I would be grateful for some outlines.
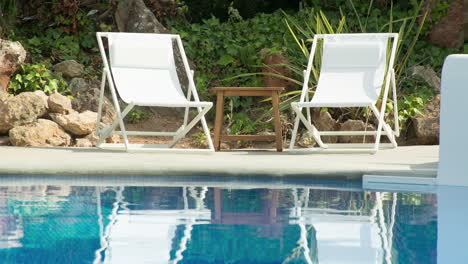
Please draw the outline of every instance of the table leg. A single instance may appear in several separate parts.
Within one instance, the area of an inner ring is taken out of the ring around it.
[[[220,151],[220,139],[222,127],[224,113],[224,92],[222,91],[218,91],[217,93],[216,114],[214,130],[214,147],[216,151]]]
[[[273,94],[272,95],[273,115],[275,131],[276,141],[276,147],[278,152],[281,152],[283,148],[282,137],[282,130],[280,117],[279,106],[279,91],[275,91],[271,93]]]

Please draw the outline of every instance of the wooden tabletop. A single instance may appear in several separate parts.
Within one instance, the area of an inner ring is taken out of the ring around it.
[[[214,87],[210,89],[214,91],[282,91],[286,88],[282,87]]]

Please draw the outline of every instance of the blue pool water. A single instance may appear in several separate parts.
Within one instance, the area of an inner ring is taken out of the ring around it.
[[[226,185],[218,187],[200,186],[196,184],[163,186],[70,186],[64,185],[0,186],[0,263],[72,263],[201,263],[321,263],[347,263],[424,264],[437,263],[437,196],[433,194],[365,191],[358,186],[333,187],[308,182],[296,184],[266,186],[249,184],[238,187]]]

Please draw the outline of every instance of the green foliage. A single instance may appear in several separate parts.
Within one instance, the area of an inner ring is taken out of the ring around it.
[[[129,112],[125,118],[132,124],[137,124],[146,119],[150,117],[150,114],[143,110],[143,109],[136,107]]]
[[[277,26],[282,24],[283,17],[279,11],[271,15],[262,14],[252,19],[241,21],[236,23],[232,22],[222,23],[216,18],[212,18],[205,20],[200,24],[190,24],[179,22],[170,22],[169,27],[173,33],[180,34],[183,40],[187,56],[194,61],[196,65],[197,89],[202,93],[206,93],[206,88],[216,85],[250,85],[259,84],[258,78],[239,80],[223,80],[226,78],[238,74],[251,72],[260,64],[262,59],[258,54],[262,48],[275,48],[283,50],[284,38],[285,33],[284,28]]]
[[[204,100],[213,100],[210,96],[209,87],[220,86],[261,86],[262,79],[258,76],[244,78],[230,79],[229,77],[248,73],[257,70],[263,59],[258,53],[264,48],[275,50],[284,50],[284,43],[285,31],[283,27],[278,25],[282,25],[283,15],[279,12],[269,15],[261,14],[252,19],[235,22],[222,23],[216,17],[205,20],[200,24],[190,24],[172,21],[168,24],[173,33],[180,34],[183,40],[187,56],[194,61],[196,67],[195,72],[197,89]],[[234,107],[233,112],[245,111],[247,115],[255,103],[251,98],[235,97],[230,99]],[[252,121],[242,117],[242,124],[237,125],[233,122],[235,133],[250,133]]]
[[[0,25],[5,26],[10,25],[8,24],[14,23],[14,21],[18,12],[17,3],[16,5],[16,0],[0,0]],[[2,33],[1,31],[0,34]]]
[[[422,98],[412,95],[403,95],[402,98],[399,103],[402,109],[400,112],[400,120],[403,121],[407,119],[408,118],[416,116],[417,114],[421,114],[425,104]]]
[[[195,140],[195,144],[200,147],[203,146],[205,146],[207,143],[207,141],[205,133],[201,132],[198,132],[194,134]]]
[[[26,92],[28,91],[33,92],[39,90],[43,90],[46,94],[50,94],[55,92],[64,93],[69,93],[66,82],[63,79],[55,77],[51,72],[47,70],[46,66],[43,64],[35,64],[33,65],[25,64],[20,67],[19,72],[15,75],[13,77],[10,82],[10,88],[14,94],[18,94],[22,92]]]
[[[230,133],[235,134],[245,133],[250,134],[254,133],[256,130],[255,124],[245,112],[234,112],[230,117],[231,121],[230,126]]]
[[[72,22],[70,19],[60,15],[55,16],[53,26],[44,27],[41,23],[31,24],[26,27],[9,32],[8,39],[20,41],[33,59],[33,62],[43,61],[45,59],[50,59],[52,64],[64,60],[74,59],[87,66],[91,61],[92,56],[84,53],[98,46],[95,37],[96,28],[95,23],[87,16],[84,10],[79,10],[74,17],[75,21],[80,28],[75,34],[70,34],[68,28]]]
[[[425,26],[424,26],[426,30],[431,30],[429,29],[438,22],[439,22],[441,18],[447,14],[449,6],[449,1],[443,0],[436,0],[434,4],[432,5],[431,9],[431,13],[426,22]]]

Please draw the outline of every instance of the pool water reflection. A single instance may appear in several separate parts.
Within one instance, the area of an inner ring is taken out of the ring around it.
[[[190,185],[177,187],[133,187],[123,186],[109,187],[77,186],[0,186],[0,263],[194,263],[357,263],[394,264],[419,263],[423,264],[437,263],[437,194],[377,192],[366,191],[356,188],[336,190],[328,188],[300,185],[288,188],[223,188]]]

